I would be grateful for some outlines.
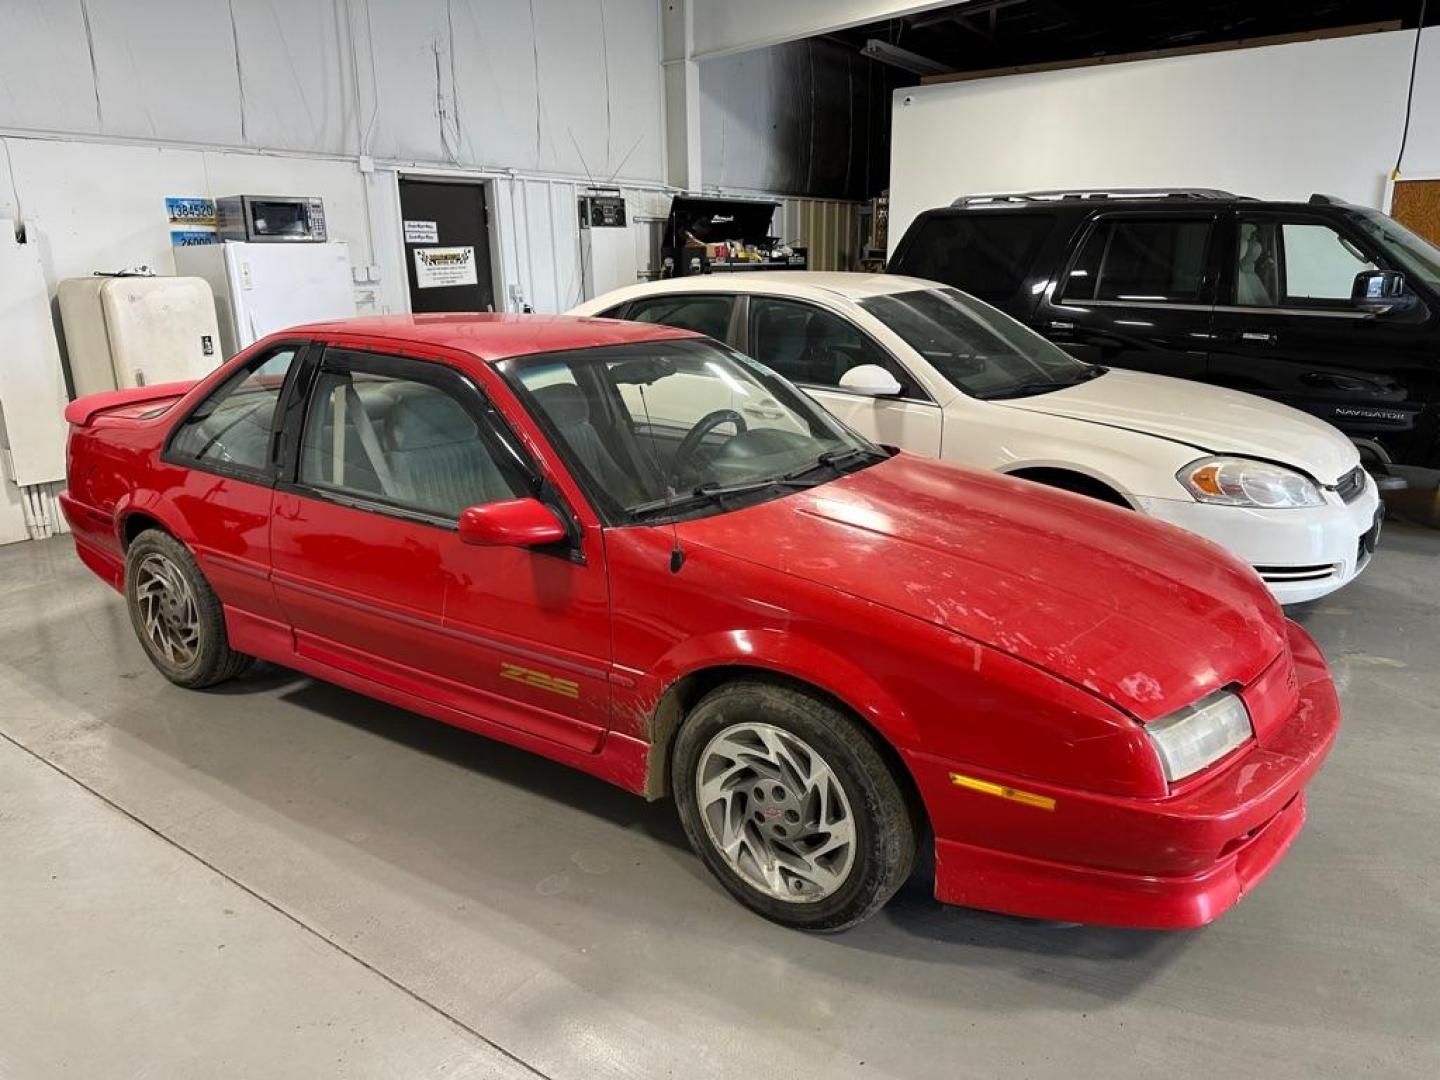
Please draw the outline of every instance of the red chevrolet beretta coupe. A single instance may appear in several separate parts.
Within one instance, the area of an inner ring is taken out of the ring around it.
[[[430,316],[348,321],[300,328],[259,342],[198,384],[144,387],[87,397],[72,404],[68,492],[62,498],[81,559],[125,596],[141,645],[170,681],[198,689],[240,674],[256,656],[576,766],[652,799],[672,793],[693,846],[726,889],[765,917],[808,930],[841,930],[877,911],[911,872],[920,842],[935,844],[935,891],[942,901],[1054,919],[1161,928],[1195,927],[1222,913],[1279,861],[1305,818],[1304,787],[1330,749],[1339,721],[1335,692],[1318,648],[1277,606],[1256,574],[1207,541],[1094,500],[879,448],[858,437],[773,373],[715,341],[671,328],[588,319],[510,316]]]

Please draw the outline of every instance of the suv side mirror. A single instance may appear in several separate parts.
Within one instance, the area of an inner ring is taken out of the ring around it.
[[[1396,271],[1373,270],[1360,272],[1354,279],[1351,298],[1352,306],[1375,313],[1384,313],[1409,306],[1414,298],[1406,292],[1404,274]]]
[[[844,373],[839,381],[839,388],[856,394],[873,397],[897,397],[903,392],[903,388],[893,375],[882,366],[875,364],[861,364],[850,369]]]
[[[568,530],[550,508],[535,498],[521,498],[468,507],[461,513],[458,524],[459,537],[463,543],[480,546],[538,547],[562,542],[568,538]]]

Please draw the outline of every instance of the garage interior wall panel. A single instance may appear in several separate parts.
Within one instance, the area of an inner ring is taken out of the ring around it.
[[[1318,191],[1381,208],[1400,142],[1414,34],[1411,30],[900,89],[893,96],[890,241],[893,247],[916,214],[967,193],[1072,187],[1207,186],[1268,199],[1303,199]],[[1440,175],[1440,27],[1424,31],[1414,97],[1414,111],[1404,166],[1405,175]]]

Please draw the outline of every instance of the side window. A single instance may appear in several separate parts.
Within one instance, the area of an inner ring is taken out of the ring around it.
[[[1355,275],[1378,267],[1359,249],[1329,226],[1319,223],[1286,222],[1281,227],[1285,253],[1285,294],[1287,301],[1300,302],[1311,300],[1348,302],[1351,298]]]
[[[1063,286],[1064,301],[1104,300],[1146,302],[1199,303],[1203,293],[1208,246],[1213,224],[1210,219],[1139,218],[1102,220],[1091,230]]]
[[[842,376],[853,367],[868,364],[879,365],[891,373],[901,385],[903,396],[917,397],[919,393],[912,378],[890,355],[846,319],[818,307],[802,302],[753,295],[750,300],[750,355],[796,384],[823,387],[838,387]]]
[[[328,360],[312,388],[302,439],[298,478],[302,484],[379,501],[445,519],[456,519],[466,507],[515,497],[522,493],[516,483],[499,466],[473,415],[449,391],[431,383],[366,371],[363,363],[332,362]]]
[[[891,268],[895,272],[945,283],[986,301],[1001,303],[1014,297],[1028,277],[1042,245],[1054,226],[1054,215],[1041,213],[1010,213],[982,210],[961,214],[941,214],[920,223],[914,235],[906,238],[900,258]]]
[[[726,340],[734,298],[722,296],[699,296],[679,294],[641,299],[632,305],[628,317],[632,321],[660,324],[701,333],[720,341]]]
[[[270,354],[253,367],[240,370],[213,392],[180,426],[170,444],[170,453],[198,463],[260,473],[268,471],[274,417],[285,379],[298,351],[296,347],[287,347]]]

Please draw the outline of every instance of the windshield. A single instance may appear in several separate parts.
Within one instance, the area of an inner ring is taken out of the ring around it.
[[[935,288],[889,294],[860,301],[860,306],[875,316],[927,360],[947,380],[966,394],[983,399],[1024,396],[1064,388],[1103,374],[1104,369],[1081,362],[996,309],[952,288]]]
[[[599,347],[504,361],[498,366],[548,433],[603,513],[615,521],[653,520],[724,510],[825,481],[886,456],[848,429],[773,372],[717,343],[697,338]]]
[[[1406,272],[1419,278],[1433,289],[1440,290],[1440,250],[1392,218],[1375,210],[1364,208],[1351,208],[1351,217],[1369,237],[1377,243],[1386,254]]]

